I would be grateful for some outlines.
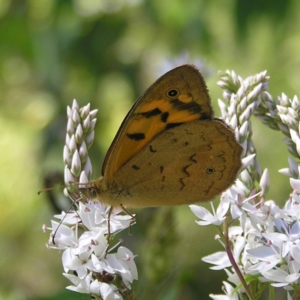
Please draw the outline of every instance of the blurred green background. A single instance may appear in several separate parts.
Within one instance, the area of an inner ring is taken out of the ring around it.
[[[229,69],[244,77],[266,70],[271,77],[270,92],[275,98],[284,91],[290,98],[299,92],[300,64],[300,24],[298,0],[206,1],[202,0],[60,0],[0,0],[0,164],[1,168],[0,191],[0,299],[89,299],[88,295],[77,295],[64,289],[70,283],[62,276],[61,253],[46,249],[48,234],[42,233],[42,224],[49,224],[54,211],[47,194],[37,195],[37,191],[43,187],[44,178],[51,172],[63,172],[62,152],[65,138],[66,106],[71,105],[73,97],[82,105],[90,102],[92,109],[99,109],[95,141],[91,154],[95,177],[99,176],[104,155],[122,120],[136,98],[160,75],[177,64],[196,63],[206,78],[217,117],[219,113],[216,100],[222,96],[222,90],[215,85],[218,80],[217,71]],[[124,244],[136,254],[140,280],[133,285],[139,299],[208,299],[209,293],[221,293],[222,280],[226,278],[224,272],[210,271],[208,265],[201,262],[201,257],[223,249],[214,239],[215,229],[196,226],[188,206],[175,208],[145,209],[138,211],[137,224],[133,228],[133,236],[123,233]],[[282,205],[290,192],[288,178],[278,174],[277,170],[287,166],[287,151],[282,142],[283,136],[266,128],[253,119],[254,138],[263,168],[269,168],[271,179],[269,198]]]

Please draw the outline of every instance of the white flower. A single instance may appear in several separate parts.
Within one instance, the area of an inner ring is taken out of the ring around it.
[[[85,204],[81,203],[79,205],[79,214],[81,218],[82,222],[89,230],[93,230],[95,228],[99,228],[99,225],[104,230],[104,234],[108,232],[107,222],[108,218],[108,213],[110,208],[97,201],[89,201]],[[110,216],[110,233],[114,233],[129,227],[132,223],[132,216],[128,215],[118,215],[120,211],[114,211]]]
[[[274,267],[279,263],[281,262],[281,257],[279,253],[273,248],[275,247],[262,246],[257,247],[252,249],[248,249],[247,252],[249,256],[249,259],[254,258],[256,258],[258,262],[249,267],[248,268],[249,271],[256,271],[256,273],[262,273],[270,270]]]
[[[120,295],[116,286],[112,284],[108,284],[97,280],[93,280],[92,275],[92,273],[90,273],[81,280],[79,280],[77,276],[66,273],[62,274],[74,284],[72,286],[68,286],[67,289],[77,292],[82,293],[89,294],[93,294],[101,296],[103,300],[115,300],[122,299],[124,298]]]
[[[99,295],[104,299],[123,299],[115,286],[106,282],[101,282],[100,278],[102,278],[108,275],[112,278],[119,275],[122,280],[122,287],[130,290],[132,281],[138,279],[137,271],[133,253],[128,249],[124,247],[119,247],[116,254],[110,253],[106,254],[109,245],[106,238],[107,230],[107,222],[106,207],[99,203],[94,201],[89,201],[85,204],[79,202],[79,210],[76,212],[72,212],[70,217],[64,214],[57,216],[64,223],[58,223],[52,220],[52,228],[48,228],[55,233],[54,241],[57,243],[52,245],[52,248],[61,249],[65,249],[62,257],[62,261],[66,277],[70,279],[74,285],[67,288],[74,291]],[[123,216],[126,218],[117,218],[122,216],[113,215],[114,230],[129,228],[131,216]],[[86,230],[78,237],[78,223],[82,224]],[[77,275],[68,274],[69,271],[75,271]],[[76,219],[77,223],[73,224]]]
[[[132,283],[133,280],[137,280],[138,279],[138,275],[136,266],[134,261],[134,257],[135,257],[132,252],[128,249],[124,247],[120,246],[122,247],[119,247],[116,255],[119,261],[123,266],[126,271],[121,274],[124,282],[128,281],[128,282]]]
[[[63,254],[62,259],[64,270],[66,272],[70,271],[68,270],[76,271],[76,274],[77,272],[79,278],[82,279],[87,275],[88,269],[92,267],[92,261],[90,260],[91,250],[89,251],[82,252],[76,255],[76,251],[72,251],[75,249],[70,248],[65,250]]]
[[[216,295],[212,294],[208,295],[211,296],[209,297],[215,300],[239,300],[239,297],[233,286],[228,283],[224,281],[223,282],[224,286],[223,289],[226,294],[227,295]]]
[[[203,261],[215,265],[214,267],[210,267],[210,269],[215,270],[220,270],[231,266],[227,253],[224,251],[220,251],[207,256],[206,256],[202,258]]]
[[[78,242],[77,235],[77,225],[76,227],[76,231],[73,230],[69,227],[61,223],[55,222],[56,221],[51,221],[52,225],[52,228],[48,228],[53,231],[51,232],[49,241],[48,242],[48,246],[54,248],[62,249],[66,249],[68,247],[72,247],[77,246]]]
[[[298,284],[298,280],[300,276],[300,272],[296,273],[290,274],[283,270],[283,269],[278,268],[265,272],[263,272],[262,275],[267,279],[272,282],[278,282],[276,283],[272,283],[273,286],[278,287],[283,287],[291,284],[294,283]]]
[[[206,209],[200,206],[195,205],[191,205],[189,206],[193,213],[199,218],[203,220],[204,221],[196,221],[197,224],[203,226],[212,224],[216,225],[220,225],[226,218],[226,214],[229,208],[229,202],[225,199],[221,199],[221,200],[216,212],[215,211],[212,203],[211,201],[211,206],[214,213],[214,214],[211,213]]]

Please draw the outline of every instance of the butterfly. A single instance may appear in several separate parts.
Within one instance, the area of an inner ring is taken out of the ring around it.
[[[95,198],[101,202],[112,207],[138,207],[171,206],[207,201],[211,200],[234,183],[241,165],[241,158],[242,148],[236,140],[233,130],[223,121],[214,117],[210,97],[204,80],[200,72],[195,66],[186,64],[175,68],[165,74],[156,81],[140,96],[126,116],[119,129],[108,151],[103,164],[101,177],[87,184],[85,190],[91,198]]]

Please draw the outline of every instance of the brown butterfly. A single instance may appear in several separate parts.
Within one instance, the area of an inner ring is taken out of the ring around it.
[[[241,166],[241,158],[242,148],[236,141],[234,132],[226,123],[219,119],[214,118],[211,102],[205,82],[200,72],[193,65],[183,65],[169,71],[152,84],[136,102],[128,113],[110,147],[103,164],[101,177],[87,184],[85,190],[91,198],[96,198],[101,202],[112,207],[135,207],[168,206],[187,204],[212,200],[217,195],[232,185]]]

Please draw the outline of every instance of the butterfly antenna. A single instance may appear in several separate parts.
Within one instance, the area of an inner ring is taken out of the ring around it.
[[[86,185],[89,183],[81,183],[77,182],[73,182],[71,183],[70,183],[66,185],[60,185],[58,186],[45,188],[39,191],[38,190],[38,195],[39,195],[44,192],[51,191],[57,188],[65,188],[69,186],[77,186],[82,185]]]
[[[54,187],[46,188],[39,191],[38,190],[38,195],[42,194],[41,193],[53,190],[57,188],[65,188],[65,186],[56,186]]]
[[[120,205],[123,212],[131,217],[131,220],[129,226],[129,235],[133,234],[132,233],[131,228],[133,227],[131,227],[135,222],[136,220],[134,215],[132,214],[121,204],[122,205]]]

